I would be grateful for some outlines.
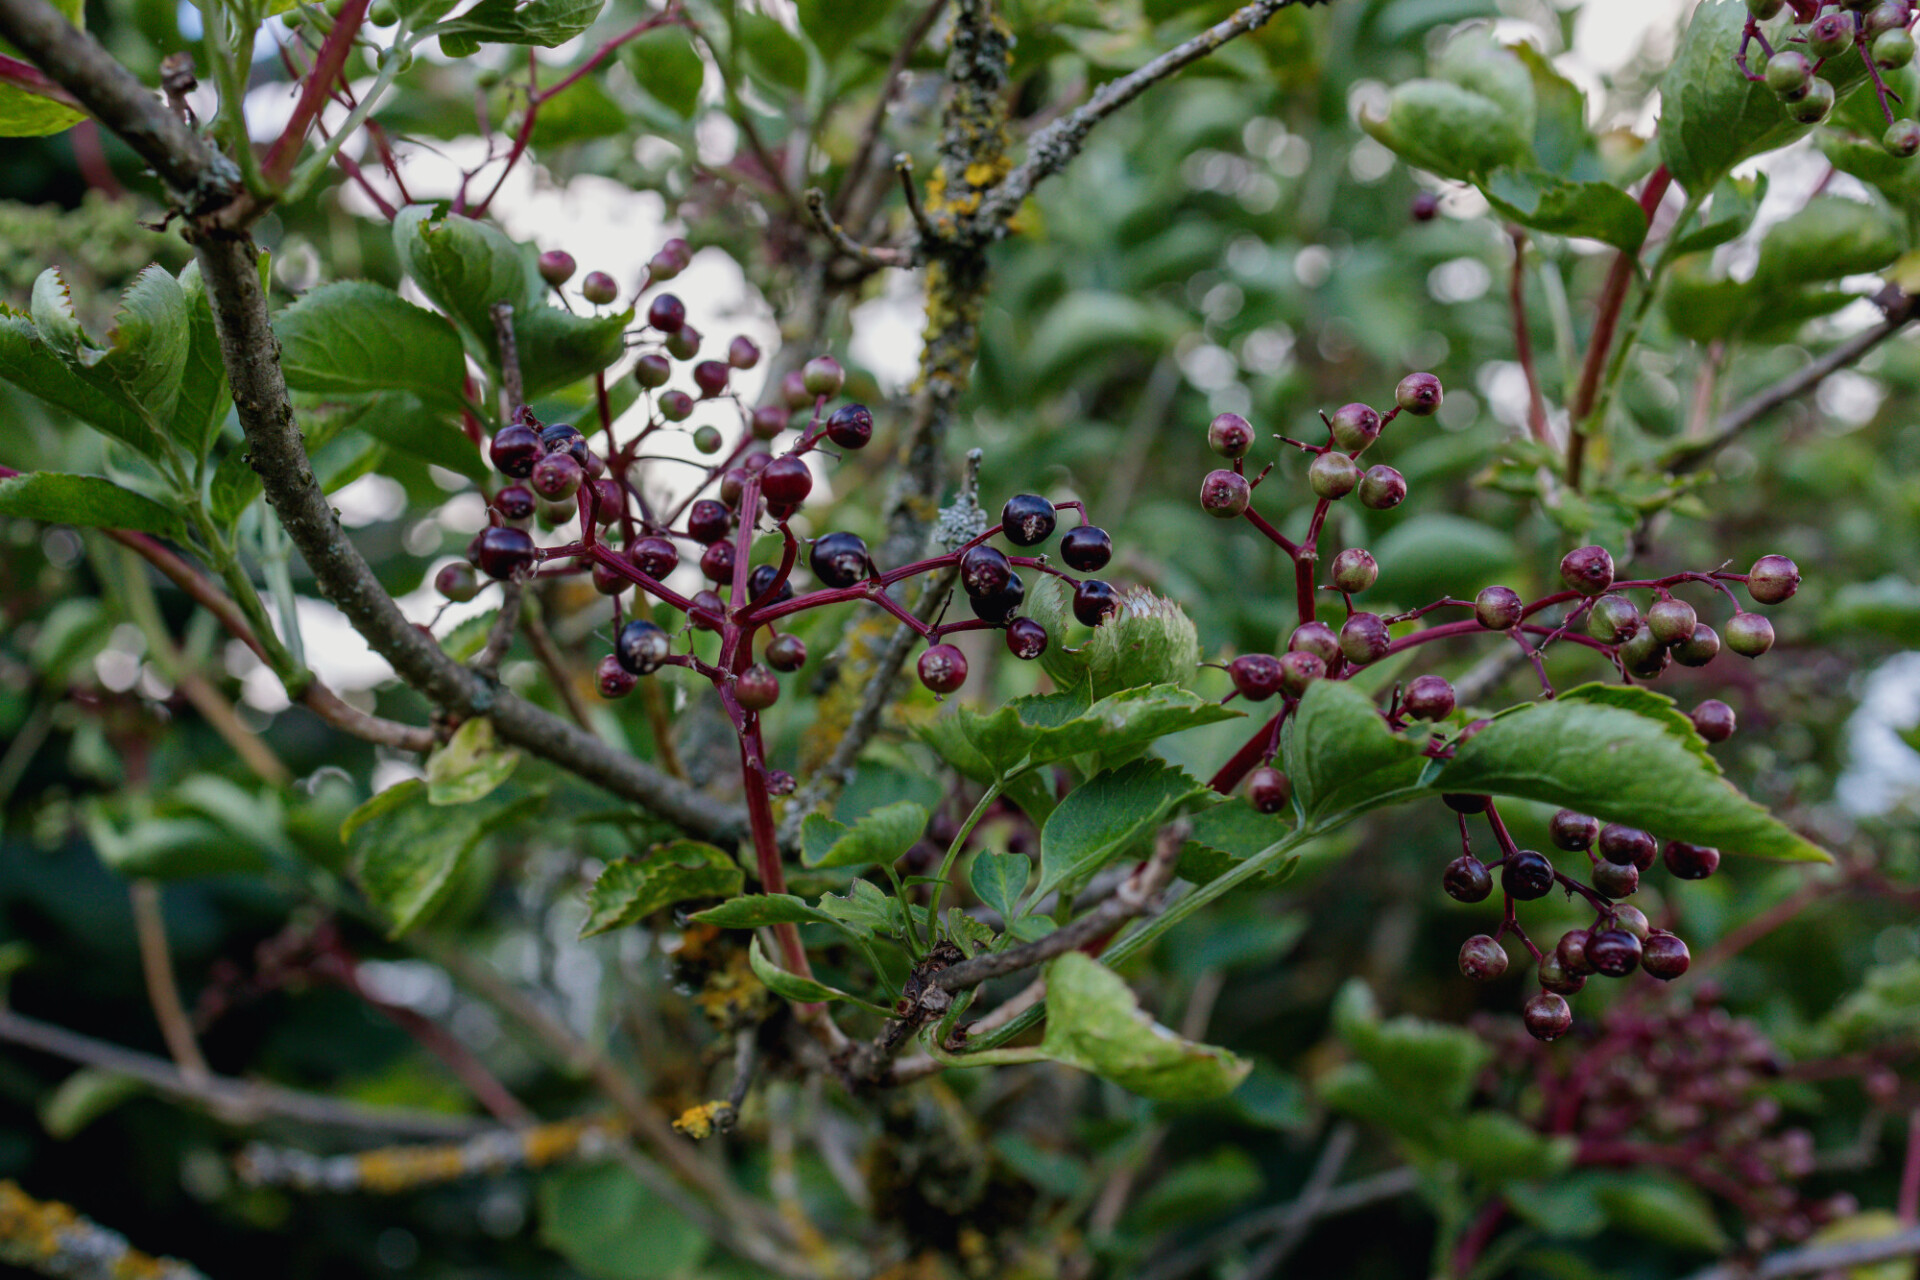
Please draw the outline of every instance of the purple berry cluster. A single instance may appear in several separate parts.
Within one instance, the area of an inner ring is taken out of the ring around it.
[[[1746,0],[1749,13],[1735,63],[1751,82],[1764,83],[1780,99],[1790,119],[1809,126],[1828,119],[1837,101],[1834,85],[1819,74],[1837,60],[1855,55],[1866,68],[1888,124],[1880,143],[1889,154],[1905,159],[1920,153],[1920,121],[1898,118],[1893,107],[1900,97],[1886,86],[1881,73],[1904,68],[1913,61],[1916,47],[1912,31],[1915,16],[1909,0]],[[1770,42],[1760,26],[1791,6],[1795,26],[1777,48]],[[1757,44],[1762,60],[1758,68],[1749,64],[1749,49]]]

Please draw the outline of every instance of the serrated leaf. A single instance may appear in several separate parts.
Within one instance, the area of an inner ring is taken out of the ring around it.
[[[1404,82],[1393,89],[1386,115],[1377,118],[1363,112],[1359,121],[1364,130],[1410,164],[1454,180],[1476,181],[1502,167],[1530,167],[1534,159],[1529,141],[1531,121],[1518,120],[1500,103],[1446,80],[1422,79]]]
[[[430,404],[407,392],[391,391],[370,396],[356,405],[348,405],[334,420],[340,431],[357,430],[390,448],[478,480],[486,479],[488,470],[472,440],[460,426],[452,403],[444,398]]]
[[[1595,239],[1627,251],[1637,249],[1645,237],[1649,226],[1638,202],[1623,190],[1602,181],[1572,182],[1541,170],[1500,168],[1488,175],[1479,188],[1498,212],[1523,226],[1557,235]]]
[[[394,244],[401,264],[427,298],[456,323],[474,345],[498,361],[491,307],[503,301],[514,307],[517,333],[521,314],[543,305],[533,287],[528,257],[518,245],[490,225],[461,217],[435,217],[432,207],[417,204],[401,210],[394,220]]]
[[[602,315],[577,315],[555,307],[543,305],[516,311],[515,331],[526,394],[531,397],[554,391],[605,370],[625,354],[625,332],[635,319],[633,309]],[[483,345],[497,357],[497,346],[490,338]]]
[[[41,472],[0,479],[0,514],[48,523],[131,530],[167,536],[177,535],[181,522],[172,510],[101,477]]]
[[[458,335],[447,319],[407,301],[392,291],[367,281],[340,281],[315,288],[277,315],[273,326],[282,346],[281,363],[291,390],[326,395],[354,395],[384,391],[407,391],[424,400],[458,401],[466,371],[464,351]]]
[[[1673,252],[1677,256],[1709,250],[1745,234],[1767,192],[1768,175],[1760,174],[1747,180],[1724,179],[1714,188],[1704,216],[1676,242]]]
[[[1200,657],[1195,626],[1177,604],[1140,587],[1121,591],[1117,612],[1092,632],[1092,637],[1076,650],[1063,643],[1075,623],[1071,621],[1068,589],[1051,575],[1043,577],[1029,594],[1027,613],[1046,627],[1055,640],[1042,655],[1041,664],[1060,689],[1088,688],[1096,701],[1139,686],[1175,685],[1192,677]]]
[[[691,916],[694,920],[724,928],[749,929],[778,924],[835,923],[834,917],[816,909],[798,897],[786,894],[774,895],[759,894],[740,896]]]
[[[1016,917],[1018,904],[1031,877],[1032,861],[1026,854],[983,850],[975,856],[969,872],[969,883],[975,895],[988,907],[1000,915],[1004,922],[1011,923]]]
[[[1086,711],[1056,726],[1038,729],[1029,748],[1029,759],[1037,765],[1097,750],[1109,755],[1146,744],[1162,736],[1198,726],[1241,717],[1243,713],[1169,684],[1121,691],[1092,704]]]
[[[464,13],[437,26],[443,53],[456,58],[471,56],[484,42],[555,47],[585,32],[598,16],[606,0],[483,0]]]
[[[905,923],[900,901],[867,880],[854,880],[845,896],[829,894],[822,895],[817,907],[828,918],[846,926],[861,934],[896,937],[904,933]]]
[[[1498,717],[1458,747],[1453,760],[1430,771],[1425,783],[1438,790],[1512,796],[1566,807],[1653,832],[1657,837],[1713,846],[1727,852],[1788,861],[1828,861],[1828,854],[1779,822],[1725,779],[1686,715],[1666,696],[1638,687],[1591,684],[1567,691],[1551,701],[1526,705]]]
[[[1191,815],[1191,834],[1182,851],[1178,871],[1180,877],[1196,884],[1203,884],[1241,862],[1260,853],[1285,839],[1293,830],[1291,822],[1279,816],[1259,813],[1243,798],[1234,798]],[[1271,872],[1269,878],[1290,875],[1297,859],[1289,859]]]
[[[1052,1059],[1092,1073],[1144,1097],[1171,1100],[1207,1100],[1230,1095],[1252,1068],[1252,1064],[1223,1049],[1187,1041],[1145,1015],[1124,980],[1084,954],[1070,951],[1053,961],[1047,968],[1047,1023],[1040,1050]]]
[[[774,993],[788,1000],[800,1003],[850,1002],[874,1012],[890,1014],[891,1010],[815,980],[792,973],[773,964],[761,950],[758,937],[750,941],[749,959],[752,970],[761,983]]]
[[[1795,286],[1838,280],[1845,276],[1878,271],[1895,261],[1904,245],[1903,227],[1884,205],[1832,196],[1818,196],[1768,230],[1761,243],[1754,280],[1759,287]]]
[[[1285,770],[1293,785],[1295,801],[1309,822],[1411,798],[1418,787],[1425,762],[1416,743],[1390,729],[1371,698],[1341,681],[1319,680],[1309,687],[1284,730],[1282,740]]]
[[[802,824],[802,864],[812,868],[878,865],[890,866],[920,840],[930,815],[925,807],[910,801],[902,801],[876,808],[851,825],[839,823],[822,814],[810,814]]]
[[[535,811],[545,800],[536,794],[508,804],[495,799],[455,808],[429,805],[425,781],[411,778],[361,805],[343,824],[343,835],[350,847],[352,876],[372,905],[388,920],[391,936],[398,937],[428,917],[444,902],[459,881],[462,872],[486,836]]]
[[[197,260],[189,264],[178,277],[188,317],[188,341],[179,393],[169,425],[170,433],[196,460],[208,456],[231,405],[231,400],[218,335]]]
[[[1658,1172],[1636,1171],[1635,1176],[1605,1183],[1596,1190],[1596,1196],[1612,1224],[1667,1246],[1718,1255],[1732,1247],[1706,1195],[1690,1183]]]
[[[439,806],[471,804],[492,793],[512,775],[520,757],[519,751],[499,749],[491,721],[484,717],[476,717],[463,722],[447,742],[436,748],[429,756],[425,767],[429,804]]]
[[[607,865],[589,893],[590,916],[580,935],[585,937],[638,921],[662,907],[697,897],[730,897],[739,893],[744,880],[744,871],[727,852],[703,842],[682,839],[650,853],[643,859],[622,858]]]
[[[678,25],[667,25],[648,32],[622,46],[619,56],[641,88],[667,108],[683,118],[691,119],[698,108],[705,72],[705,65],[688,32]]]
[[[1405,1016],[1386,1021],[1381,1020],[1370,989],[1360,979],[1352,979],[1341,989],[1333,1008],[1334,1026],[1355,1056],[1376,1072],[1389,1089],[1419,1100],[1424,1109],[1443,1116],[1464,1110],[1478,1077],[1491,1055],[1491,1046],[1467,1029]]]
[[[1145,840],[1182,803],[1208,793],[1207,787],[1181,770],[1148,757],[1099,774],[1066,796],[1048,819],[1041,833],[1040,877],[1033,894],[1036,901],[1058,887],[1083,884],[1089,876]]]

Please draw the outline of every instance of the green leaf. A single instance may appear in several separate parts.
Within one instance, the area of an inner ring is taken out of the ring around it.
[[[929,817],[928,809],[909,800],[875,808],[849,827],[821,814],[810,814],[802,824],[803,864],[813,868],[873,865],[891,866],[921,839]]]
[[[34,520],[47,523],[132,530],[166,536],[177,535],[181,524],[173,510],[98,476],[36,472],[0,480],[0,515]]]
[[[555,47],[585,32],[597,17],[606,0],[482,0],[462,15],[437,26],[443,53],[456,58],[471,56],[484,42]]]
[[[1902,252],[1904,236],[1899,220],[1880,202],[1868,203],[1835,196],[1816,196],[1797,211],[1769,229],[1762,241],[1754,277],[1757,284],[1773,286],[1810,284],[1836,280],[1846,276],[1874,272],[1887,266]]]
[[[48,1135],[59,1141],[69,1141],[96,1120],[115,1109],[122,1103],[147,1091],[147,1085],[138,1078],[101,1068],[84,1067],[67,1075],[39,1106],[39,1118]],[[0,108],[4,108],[4,99],[0,97]]]
[[[465,355],[459,336],[445,318],[405,300],[391,290],[366,281],[343,281],[316,287],[278,315],[273,325],[282,347],[281,361],[290,389],[324,395],[352,395],[390,390],[410,392],[424,400],[458,400],[466,372]]]
[[[621,859],[608,864],[588,894],[589,915],[579,936],[592,936],[635,923],[663,907],[690,899],[739,895],[744,881],[744,872],[729,854],[711,845],[695,841],[677,841],[641,859]]]
[[[520,757],[518,751],[498,749],[491,721],[484,717],[474,717],[462,723],[449,740],[430,754],[425,768],[429,804],[439,806],[471,804],[492,793],[512,775]]]
[[[1309,822],[1410,798],[1410,792],[1418,787],[1425,762],[1416,743],[1390,729],[1371,698],[1341,681],[1323,680],[1311,684],[1281,736],[1286,772],[1293,784],[1295,801]]]
[[[32,320],[0,304],[0,378],[150,458],[158,456],[163,449],[152,420],[138,407],[127,403],[113,387],[104,388],[81,376],[43,339]]]
[[[1102,772],[1066,796],[1046,822],[1041,833],[1040,880],[1033,893],[1036,901],[1057,887],[1082,885],[1089,876],[1145,840],[1181,803],[1209,793],[1207,787],[1179,769],[1156,759],[1142,758],[1120,768]]]
[[[248,461],[248,454],[245,446],[235,446],[221,460],[209,484],[209,510],[215,522],[223,528],[230,528],[262,492],[261,480]]]
[[[830,63],[852,45],[855,39],[880,22],[893,7],[894,0],[796,0],[797,17],[802,31]]]
[[[705,72],[705,65],[688,32],[679,25],[666,25],[647,32],[622,46],[619,56],[641,88],[671,111],[690,120],[698,109]]]
[[[1516,53],[1500,44],[1489,27],[1472,26],[1459,31],[1430,63],[1433,76],[1495,102],[1507,113],[1521,134],[1531,139],[1535,131],[1537,112],[1533,73]]]
[[[1195,813],[1190,819],[1192,831],[1182,851],[1178,871],[1180,878],[1202,885],[1240,863],[1283,841],[1292,831],[1292,824],[1279,816],[1258,813],[1244,798],[1234,798]],[[1298,858],[1290,858],[1268,873],[1267,882],[1290,875]]]
[[[1760,174],[1748,180],[1724,179],[1714,188],[1704,216],[1673,247],[1676,256],[1709,250],[1745,234],[1767,192],[1768,175]]]
[[[357,430],[388,447],[480,481],[486,479],[489,471],[473,441],[467,436],[450,401],[443,398],[431,404],[403,391],[382,392],[344,407],[335,424],[339,431]]]
[[[625,355],[625,333],[635,317],[632,310],[602,315],[577,315],[555,307],[542,305],[516,311],[515,332],[526,393],[530,397],[546,394],[604,370]],[[484,346],[497,360],[497,347],[489,334]]]
[[[1360,127],[1410,164],[1447,178],[1474,182],[1502,167],[1530,167],[1534,163],[1529,140],[1531,121],[1516,119],[1506,107],[1483,95],[1444,80],[1423,79],[1404,82],[1393,90],[1386,115],[1378,118],[1362,112]]]
[[[1189,1041],[1156,1024],[1142,1011],[1122,978],[1079,952],[1067,952],[1047,966],[1046,1031],[1040,1049],[1049,1058],[1090,1072],[1144,1097],[1172,1100],[1208,1100],[1232,1094],[1253,1065],[1226,1050]]]
[[[724,928],[749,929],[778,924],[835,923],[834,917],[814,908],[803,900],[792,895],[762,895],[739,896],[717,906],[695,914],[691,919]]]
[[[1557,235],[1592,238],[1628,251],[1638,248],[1649,228],[1637,200],[1620,189],[1605,182],[1571,182],[1540,170],[1503,168],[1494,171],[1479,186],[1495,209],[1505,217],[1524,226]]]
[[[570,1167],[542,1175],[538,1186],[539,1237],[590,1280],[695,1280],[711,1245],[709,1239],[659,1195],[643,1185],[619,1163],[610,1162]]]
[[[1493,1050],[1486,1042],[1464,1028],[1404,1016],[1382,1022],[1372,995],[1364,982],[1353,978],[1343,987],[1333,1006],[1334,1026],[1356,1057],[1374,1071],[1388,1088],[1418,1102],[1423,1109],[1442,1116],[1463,1111]]]
[[[973,768],[984,774],[976,780],[991,781],[1004,777],[1025,761],[1041,730],[1061,725],[1087,713],[1089,700],[1083,687],[1044,694],[1029,695],[1007,702],[991,714],[983,716],[964,707],[942,722],[956,727],[962,738],[951,758],[964,773]]]
[[[38,137],[61,133],[88,118],[85,112],[57,99],[37,93],[22,85],[11,83],[0,83],[0,137]]]
[[[825,917],[837,922],[858,934],[897,937],[905,933],[905,919],[899,899],[883,891],[869,880],[854,880],[846,896],[827,894],[822,896],[818,905]]]
[[[1075,650],[1060,642],[1077,624],[1071,621],[1069,589],[1049,574],[1036,584],[1028,599],[1028,613],[1057,639],[1042,655],[1041,666],[1061,689],[1089,688],[1095,700],[1136,687],[1178,684],[1192,677],[1200,657],[1195,626],[1178,605],[1143,588],[1128,588],[1121,593],[1118,612],[1093,631],[1091,639]]]
[[[162,879],[179,879],[213,875],[260,873],[270,865],[260,845],[235,839],[232,831],[200,815],[164,815],[146,811],[130,814],[124,826],[112,821],[102,807],[90,808],[84,820],[89,839],[102,861],[123,876]]]
[[[1819,622],[1822,636],[1838,637],[1864,629],[1908,647],[1920,647],[1920,585],[1896,576],[1887,576],[1871,582],[1845,584],[1834,592]]]
[[[1031,877],[1032,861],[1026,854],[983,850],[975,856],[970,869],[969,882],[974,893],[982,903],[999,914],[1008,925],[1017,917],[1017,906]]]
[[[758,938],[750,941],[749,959],[752,970],[761,983],[776,994],[788,1000],[800,1003],[822,1003],[846,1001],[885,1015],[891,1014],[891,1010],[812,979],[798,975],[774,965],[761,950]]]
[[[522,314],[542,305],[534,289],[527,253],[502,233],[488,224],[461,217],[435,217],[433,208],[419,204],[402,209],[394,221],[394,243],[401,264],[428,299],[449,316],[475,346],[498,361],[491,307],[499,301],[514,306],[517,338]]]
[[[1608,1215],[1598,1196],[1599,1186],[1607,1180],[1606,1175],[1586,1173],[1567,1177],[1508,1183],[1504,1190],[1516,1215],[1523,1221],[1556,1238],[1588,1238],[1597,1234],[1607,1226]]]
[[[373,798],[348,817],[342,830],[351,850],[351,873],[367,898],[389,922],[391,936],[398,937],[426,919],[449,898],[485,837],[539,808],[544,798],[536,794],[510,804],[494,801],[449,808],[429,804],[427,782],[411,778]]]
[[[1240,717],[1243,713],[1170,684],[1121,691],[1092,704],[1085,712],[1054,727],[1038,729],[1028,750],[1033,764],[1047,763],[1096,750],[1111,755],[1142,746],[1169,733]]]
[[[1726,780],[1686,715],[1667,697],[1642,688],[1589,683],[1549,701],[1522,706],[1497,717],[1459,747],[1453,760],[1430,771],[1426,784],[1441,791],[1486,793],[1552,803],[1650,831],[1662,838],[1714,846],[1726,852],[1791,861],[1829,861],[1825,852],[1775,819]]]
[[[1576,1146],[1574,1138],[1543,1135],[1506,1112],[1480,1110],[1467,1115],[1449,1127],[1446,1140],[1449,1153],[1467,1172],[1483,1179],[1500,1180],[1522,1170],[1532,1174],[1551,1175],[1565,1170],[1572,1162]]]
[[[1731,1246],[1706,1195],[1693,1185],[1678,1178],[1652,1171],[1636,1171],[1633,1177],[1608,1182],[1597,1189],[1597,1197],[1612,1224],[1667,1246],[1717,1255],[1726,1252]]]
[[[735,37],[739,51],[745,54],[749,65],[758,75],[775,86],[797,93],[804,92],[807,83],[808,63],[805,48],[780,22],[768,15],[741,9],[735,18]]]
[[[214,444],[231,403],[219,339],[197,260],[189,264],[178,277],[188,317],[188,343],[180,388],[169,426],[170,433],[195,460],[206,457]]]

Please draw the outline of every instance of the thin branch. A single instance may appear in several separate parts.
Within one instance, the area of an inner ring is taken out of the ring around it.
[[[198,1044],[181,999],[171,959],[159,887],[152,879],[135,879],[129,887],[141,963],[149,1000],[171,1056],[185,1079],[204,1085],[211,1072]]]
[[[858,191],[884,127],[887,113],[896,95],[903,73],[914,54],[923,43],[949,0],[930,0],[896,49],[882,78],[880,91],[863,129],[859,144],[845,169],[839,196],[834,203],[834,211],[841,216],[848,216],[850,210],[860,210],[851,220],[858,226],[866,221],[866,209],[855,203]]]
[[[1029,141],[1026,159],[985,196],[975,216],[975,225],[996,236],[1003,234],[1009,221],[1040,181],[1063,170],[1081,151],[1094,126],[1156,84],[1243,34],[1256,30],[1298,0],[1255,0],[1218,24],[1157,57],[1135,71],[1104,84],[1087,103],[1039,132]]]
[[[7,1265],[69,1280],[118,1280],[136,1276],[148,1280],[207,1280],[203,1272],[179,1259],[151,1257],[132,1247],[126,1236],[100,1224],[60,1202],[35,1200],[10,1179],[0,1182],[0,1257]]]
[[[1536,365],[1525,303],[1525,251],[1527,240],[1526,231],[1513,225],[1509,230],[1513,245],[1513,257],[1510,278],[1509,298],[1511,319],[1513,324],[1516,358],[1524,374],[1529,394],[1528,427],[1534,441],[1544,445],[1551,445],[1547,414]]]
[[[1909,1228],[1896,1234],[1876,1239],[1810,1246],[1772,1255],[1752,1269],[1731,1265],[1718,1265],[1695,1273],[1686,1280],[1781,1280],[1786,1277],[1845,1271],[1879,1262],[1920,1256],[1920,1229]]]
[[[501,374],[500,400],[502,421],[511,423],[525,405],[524,387],[513,319],[514,308],[510,302],[501,301],[493,304],[490,311],[495,330]]]
[[[826,197],[819,188],[808,188],[804,196],[806,207],[816,226],[828,239],[838,251],[868,267],[878,270],[890,267],[906,267],[912,265],[913,255],[905,250],[894,248],[873,248],[861,244],[833,219],[827,208]]]
[[[561,700],[571,718],[585,731],[596,736],[587,705],[581,697],[578,688],[566,669],[564,661],[541,617],[539,609],[529,609],[522,607],[520,624],[532,650],[546,672],[548,680]]]
[[[1351,1122],[1343,1121],[1335,1126],[1295,1203],[1298,1211],[1276,1236],[1247,1266],[1240,1280],[1264,1280],[1278,1273],[1280,1266],[1305,1238],[1332,1191],[1334,1184],[1352,1151],[1357,1131]]]

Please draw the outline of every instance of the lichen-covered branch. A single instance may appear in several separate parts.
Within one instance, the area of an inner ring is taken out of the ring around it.
[[[174,1259],[153,1257],[135,1250],[123,1236],[88,1219],[64,1203],[40,1201],[26,1194],[16,1183],[0,1180],[0,1261],[32,1271],[69,1280],[205,1280],[203,1273],[189,1264]]]

